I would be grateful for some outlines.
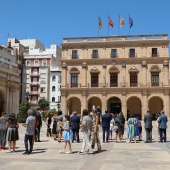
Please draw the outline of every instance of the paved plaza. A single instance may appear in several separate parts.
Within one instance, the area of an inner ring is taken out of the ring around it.
[[[153,122],[154,129],[153,130],[153,143],[144,143],[145,136],[145,132],[143,129],[143,141],[136,143],[129,143],[125,135],[122,143],[115,143],[114,140],[107,143],[102,143],[102,153],[94,153],[94,155],[79,155],[77,152],[81,149],[82,143],[82,133],[80,132],[81,143],[73,143],[72,146],[73,154],[60,154],[59,151],[63,149],[64,142],[59,143],[51,138],[46,137],[46,126],[44,121],[43,126],[41,130],[41,138],[42,142],[35,143],[34,148],[33,154],[29,155],[21,155],[24,151],[24,139],[25,129],[20,123],[19,133],[21,138],[17,142],[17,148],[15,153],[7,153],[8,150],[0,151],[0,170],[25,170],[29,169],[40,170],[98,170],[96,169],[105,170],[157,170],[161,169],[166,170],[170,170],[170,132],[168,128],[167,133],[167,143],[158,143],[157,140],[158,138],[156,124],[157,123]],[[100,129],[100,138],[102,142],[102,139],[101,127]],[[170,123],[168,123],[168,127],[170,127]]]

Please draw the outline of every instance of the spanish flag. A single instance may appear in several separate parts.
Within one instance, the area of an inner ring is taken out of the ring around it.
[[[108,22],[111,27],[115,26],[114,25],[110,17],[108,15]]]
[[[102,21],[99,16],[99,28],[102,29]]]
[[[125,23],[123,18],[120,16],[120,27],[124,26]]]

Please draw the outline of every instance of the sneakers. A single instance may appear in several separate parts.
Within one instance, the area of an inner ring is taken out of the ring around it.
[[[21,154],[25,155],[29,155],[30,154],[29,151],[25,151],[25,152]]]
[[[77,152],[81,155],[85,155],[85,153],[81,151]]]
[[[88,154],[93,154],[93,151],[89,151]]]

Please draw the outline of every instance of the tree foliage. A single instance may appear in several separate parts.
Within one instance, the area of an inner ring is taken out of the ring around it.
[[[44,111],[44,110],[48,110],[49,108],[49,101],[47,101],[44,97],[42,100],[41,98],[38,102],[39,106],[40,109]]]
[[[18,118],[20,123],[25,123],[26,121],[27,115],[28,117],[27,112],[30,107],[30,104],[28,103],[21,103],[20,107],[19,116]]]

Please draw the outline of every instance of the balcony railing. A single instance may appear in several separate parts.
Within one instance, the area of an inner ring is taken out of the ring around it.
[[[40,73],[31,73],[30,76],[40,76]]]
[[[159,53],[151,53],[151,57],[159,57]]]
[[[136,52],[135,54],[130,54],[129,52],[129,57],[137,57],[137,56]]]
[[[135,88],[150,87],[150,88],[155,87],[159,87],[170,86],[170,82],[168,85],[163,83],[164,82],[154,83],[149,82],[145,83],[140,82],[136,83],[124,82],[121,82],[117,83],[87,83],[87,84],[85,87],[82,83],[68,84],[67,84],[66,88]]]
[[[99,54],[91,54],[91,58],[99,58]]]
[[[39,92],[37,91],[30,91],[30,95],[39,95]]]
[[[112,54],[111,52],[110,57],[113,58],[118,58],[119,57],[118,53]]]

